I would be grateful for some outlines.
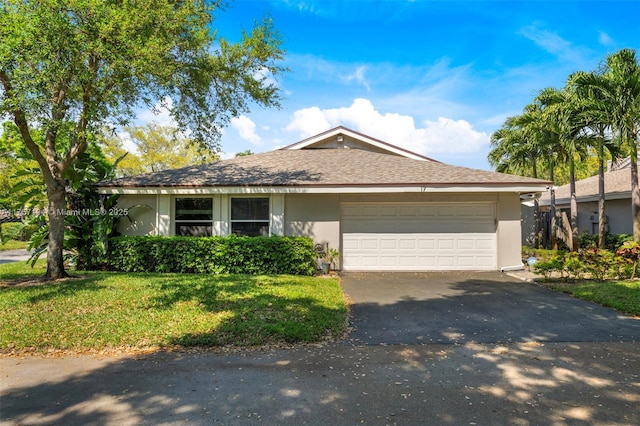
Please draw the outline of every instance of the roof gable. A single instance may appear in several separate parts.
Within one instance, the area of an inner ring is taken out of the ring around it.
[[[399,156],[416,160],[429,161],[438,161],[433,159],[360,133],[347,128],[343,126],[339,126],[291,145],[281,148],[281,150],[322,149],[335,149],[339,148],[354,149],[359,149],[383,154]]]

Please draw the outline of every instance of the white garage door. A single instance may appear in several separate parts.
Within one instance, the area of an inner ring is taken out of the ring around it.
[[[496,218],[495,205],[491,203],[401,204],[354,204],[342,204],[343,268],[348,271],[415,271],[438,270],[495,270],[497,266]]]

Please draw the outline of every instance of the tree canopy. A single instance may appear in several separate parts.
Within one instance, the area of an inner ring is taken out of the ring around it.
[[[249,32],[242,32],[241,42],[232,43],[218,36],[213,25],[215,14],[221,10],[221,1],[193,0],[140,0],[133,2],[117,2],[98,0],[3,0],[0,4],[0,114],[10,117],[18,128],[22,141],[39,166],[46,184],[50,225],[46,278],[55,279],[65,275],[62,257],[62,240],[64,226],[65,187],[64,174],[75,158],[85,151],[91,138],[105,126],[128,125],[139,108],[166,106],[181,131],[188,131],[192,139],[215,150],[223,127],[234,117],[247,111],[255,104],[267,107],[279,106],[280,93],[274,79],[285,70],[280,64],[283,54],[280,37],[269,18],[265,18]],[[34,136],[38,131],[44,136],[40,140]]]
[[[113,162],[119,158],[123,157],[119,163],[116,172],[116,176],[128,176],[207,163],[218,161],[219,157],[207,148],[202,146],[193,140],[183,135],[174,127],[164,126],[154,123],[149,123],[143,126],[125,127],[125,134],[115,135],[104,135],[101,139],[100,143],[107,158]],[[128,139],[135,147],[133,151],[126,148],[124,138]]]

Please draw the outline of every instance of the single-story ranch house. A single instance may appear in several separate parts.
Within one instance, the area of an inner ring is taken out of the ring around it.
[[[607,232],[614,234],[633,234],[633,224],[631,210],[631,172],[629,168],[622,168],[608,171],[604,174],[605,184],[605,209],[607,220]],[[576,196],[578,208],[578,231],[598,234],[598,175],[576,181]],[[570,205],[570,186],[566,184],[555,189],[556,209],[566,211],[569,215]],[[550,195],[547,191],[539,200],[540,210],[545,211],[550,210]]]
[[[149,208],[136,210],[129,221],[121,221],[120,233],[127,235],[256,235],[307,236],[342,252],[341,269],[348,271],[500,270],[521,267],[521,195],[544,192],[551,183],[542,180],[448,165],[343,127],[338,127],[275,151],[230,159],[208,164],[117,179],[101,184],[98,191],[105,194],[122,194],[118,205],[123,208],[143,204]]]

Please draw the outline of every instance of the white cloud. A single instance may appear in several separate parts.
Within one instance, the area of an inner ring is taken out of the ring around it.
[[[605,46],[609,46],[614,44],[614,42],[612,38],[606,33],[602,31],[600,31],[599,34],[599,43]]]
[[[230,124],[239,134],[241,138],[255,145],[259,145],[261,142],[261,137],[255,132],[256,124],[249,118],[243,115],[232,118]]]
[[[582,62],[583,55],[580,49],[573,46],[572,43],[553,32],[543,29],[542,29],[535,25],[532,25],[521,28],[519,34],[532,41],[544,50],[556,56],[561,59],[571,61],[577,61]]]
[[[117,134],[118,139],[122,141],[123,144],[123,148],[129,152],[137,152],[137,147],[135,143],[133,141],[129,132],[125,131],[119,131]]]
[[[347,82],[355,81],[365,87],[370,92],[370,87],[367,81],[365,76],[365,72],[367,68],[366,66],[359,66],[353,73],[348,75],[340,78],[344,81]]]
[[[413,117],[394,113],[379,113],[369,99],[360,98],[353,101],[352,106],[323,110],[316,106],[296,111],[286,130],[298,132],[301,138],[309,137],[339,125],[343,125],[352,129],[401,147],[426,155],[430,155],[434,153],[466,153],[475,152],[489,144],[489,135],[483,132],[476,131],[470,123],[464,120],[457,120],[441,117],[434,121],[430,120],[424,120],[421,127],[416,125]]]

